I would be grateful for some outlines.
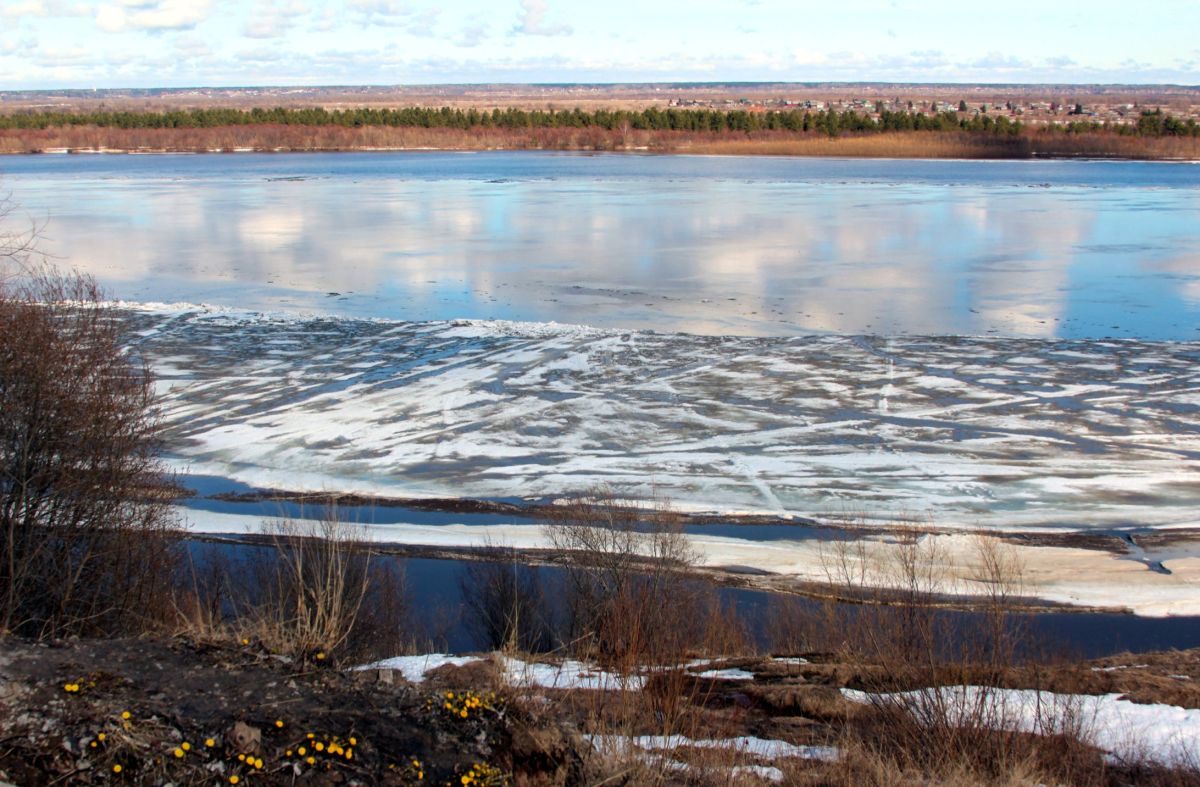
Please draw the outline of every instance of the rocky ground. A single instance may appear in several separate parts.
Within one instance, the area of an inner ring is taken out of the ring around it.
[[[846,740],[844,731],[870,713],[866,706],[847,701],[839,690],[869,684],[871,670],[817,654],[787,659],[752,657],[695,664],[685,672],[653,672],[631,702],[599,698],[600,692],[515,686],[503,678],[502,657],[492,656],[466,666],[439,666],[414,683],[392,669],[347,670],[314,652],[301,660],[270,653],[252,640],[220,644],[166,638],[42,643],[0,639],[0,784],[361,784],[418,785],[583,784],[615,778],[614,784],[640,784],[645,773],[597,769],[592,738],[661,733],[664,713],[693,740],[743,738],[752,748],[713,764],[711,750],[672,755],[670,783],[706,783],[694,774],[724,773],[721,784],[751,784],[773,781],[800,784],[847,783],[819,750]],[[1200,708],[1200,651],[1115,657],[1096,662],[1011,671],[1006,682],[1013,688],[1037,687],[1063,692],[1124,695],[1133,701]],[[793,751],[789,763],[762,751]]]
[[[536,745],[501,698],[485,693],[457,693],[453,699],[431,686],[419,689],[400,681],[382,683],[376,673],[348,673],[330,668],[317,653],[303,663],[269,654],[256,645],[208,646],[181,640],[123,640],[38,644],[8,640],[0,646],[0,780],[20,785],[124,783],[139,784],[467,784],[500,783],[504,774],[518,772],[527,777],[538,769]]]

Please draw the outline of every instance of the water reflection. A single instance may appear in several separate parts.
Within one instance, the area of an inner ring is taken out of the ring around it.
[[[417,320],[462,317],[574,322],[712,334],[788,335],[808,331],[897,334],[982,333],[1038,337],[1196,338],[1200,319],[1200,221],[1200,168],[1134,163],[859,162],[688,158],[581,157],[514,153],[487,155],[368,155],[160,157],[23,157],[0,162],[13,195],[32,215],[48,220],[46,251],[98,276],[119,297],[136,300],[209,302],[240,307],[300,309]]]

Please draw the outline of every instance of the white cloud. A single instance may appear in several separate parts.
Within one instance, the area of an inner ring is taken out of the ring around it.
[[[336,8],[327,6],[318,13],[313,16],[310,29],[315,32],[328,32],[338,27],[341,21],[341,16]]]
[[[345,5],[346,11],[364,25],[371,24],[394,24],[397,18],[411,16],[414,12],[410,4],[401,0],[347,0]]]
[[[0,37],[0,56],[28,56],[37,51],[39,44],[38,40],[33,35],[19,35],[19,31],[14,29],[11,34]]]
[[[127,30],[176,30],[189,29],[208,18],[211,11],[212,0],[123,0],[117,4],[107,4],[96,10],[96,25],[105,32],[119,32]]]
[[[244,35],[251,38],[276,38],[285,35],[297,22],[300,18],[309,13],[309,7],[300,0],[258,0],[244,30]]]
[[[441,9],[436,7],[426,8],[419,8],[403,0],[346,0],[345,9],[352,21],[364,27],[400,27],[413,36],[430,37],[434,35],[434,28],[441,15]]]
[[[991,71],[1001,72],[1015,70],[1028,69],[1031,64],[1019,58],[998,52],[992,51],[969,65],[974,68]]]
[[[180,59],[188,60],[209,57],[212,53],[208,45],[201,39],[193,35],[184,34],[178,36],[174,39],[173,46],[175,51]]]
[[[487,29],[484,24],[477,23],[464,26],[459,37],[455,42],[457,46],[468,48],[477,46],[488,37],[487,33]]]
[[[346,5],[347,9],[367,14],[384,15],[403,15],[411,12],[410,4],[401,0],[347,0]]]
[[[437,9],[429,9],[413,15],[411,22],[406,27],[408,33],[412,35],[426,37],[432,37],[435,33],[434,29],[441,12]]]
[[[57,17],[87,16],[94,12],[93,4],[85,2],[76,2],[69,0],[5,0],[0,6],[0,17],[19,21],[24,18]]]
[[[514,32],[530,35],[550,36],[569,35],[573,34],[573,28],[565,23],[548,24],[545,18],[548,10],[546,0],[519,0],[522,10],[518,22],[514,28]]]
[[[17,18],[33,16],[45,16],[47,12],[45,4],[39,0],[23,0],[25,1],[11,2],[0,5],[0,16],[7,18]]]

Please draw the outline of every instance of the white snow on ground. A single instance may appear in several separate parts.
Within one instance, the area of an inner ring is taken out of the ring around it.
[[[448,664],[458,666],[475,663],[482,659],[475,657],[461,657],[444,654],[423,654],[425,655],[393,657],[356,668],[360,670],[377,669],[389,669],[401,672],[405,679],[413,683],[423,682],[425,675],[430,672]]]
[[[640,676],[623,676],[601,670],[581,662],[568,660],[557,664],[529,662],[498,655],[508,685],[554,689],[605,690],[639,690],[645,686],[645,678]],[[399,671],[412,683],[422,683],[428,673],[448,664],[460,666],[484,661],[482,657],[461,657],[444,654],[426,654],[389,658],[355,668],[360,670],[377,669],[391,669]]]
[[[645,750],[673,750],[686,747],[732,750],[745,755],[771,760],[787,758],[812,759],[829,761],[836,760],[840,755],[838,750],[833,747],[790,744],[784,741],[747,736],[716,739],[691,739],[681,735],[670,736],[639,736],[631,739],[632,745]]]
[[[621,757],[640,752],[648,764],[676,771],[687,771],[693,768],[689,764],[672,759],[668,755],[688,748],[721,750],[737,756],[758,758],[774,762],[789,758],[833,762],[841,756],[840,751],[833,747],[790,744],[784,741],[745,736],[725,739],[692,739],[682,735],[629,737],[608,735],[584,735],[596,751],[604,755]],[[731,775],[754,775],[769,781],[778,782],[784,780],[784,773],[777,767],[753,764],[743,764],[729,768]],[[705,770],[711,770],[713,766],[706,765]]]
[[[731,775],[735,778],[746,775],[751,775],[768,781],[777,782],[782,782],[786,775],[779,769],[771,766],[751,765],[749,766],[737,766],[731,769]]]
[[[753,680],[755,676],[754,673],[735,668],[728,669],[717,669],[707,670],[696,673],[692,673],[695,677],[709,679],[730,680],[734,681],[749,680]]]
[[[872,696],[860,691],[843,689],[843,695],[855,702],[891,701],[920,706],[926,697],[949,708],[948,718],[973,718],[977,708],[986,708],[994,727],[1029,732],[1078,732],[1084,740],[1122,760],[1135,761],[1144,758],[1167,764],[1200,764],[1200,710],[1160,704],[1138,704],[1122,699],[1122,695],[1067,695],[1029,690],[1012,690],[967,686],[932,689],[923,694],[919,692]]]
[[[641,690],[645,685],[645,678],[641,676],[624,676],[599,670],[593,666],[570,660],[557,664],[528,662],[501,656],[505,679],[513,686],[533,686],[552,689],[609,690]]]

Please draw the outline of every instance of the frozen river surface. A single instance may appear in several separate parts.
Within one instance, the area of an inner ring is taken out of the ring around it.
[[[98,277],[116,297],[132,302],[208,303],[214,307],[134,308],[140,347],[159,372],[173,460],[186,471],[279,488],[476,497],[547,497],[605,482],[632,493],[658,492],[684,508],[823,516],[912,517],[951,527],[1130,527],[1200,525],[1200,166],[1104,162],[925,162],[572,155],[423,153],[195,156],[41,156],[0,159],[4,187],[43,231],[43,250]]]
[[[547,497],[604,483],[640,495],[663,494],[681,508],[826,516],[918,517],[946,526],[1126,527],[1200,524],[1200,344],[1174,342],[811,336],[782,339],[629,332],[534,323],[456,322],[401,323],[347,319],[302,319],[187,311],[138,314],[142,349],[157,365],[173,447],[188,470],[275,488],[356,491],[394,496]]]
[[[31,219],[45,224],[43,249],[97,276],[119,299],[173,301],[416,321],[467,318],[570,323],[715,335],[791,336],[814,332],[892,335],[968,334],[1052,338],[1199,339],[1200,330],[1200,165],[1111,162],[868,161],[506,153],[463,153],[168,156],[33,156],[0,158],[0,181]]]

